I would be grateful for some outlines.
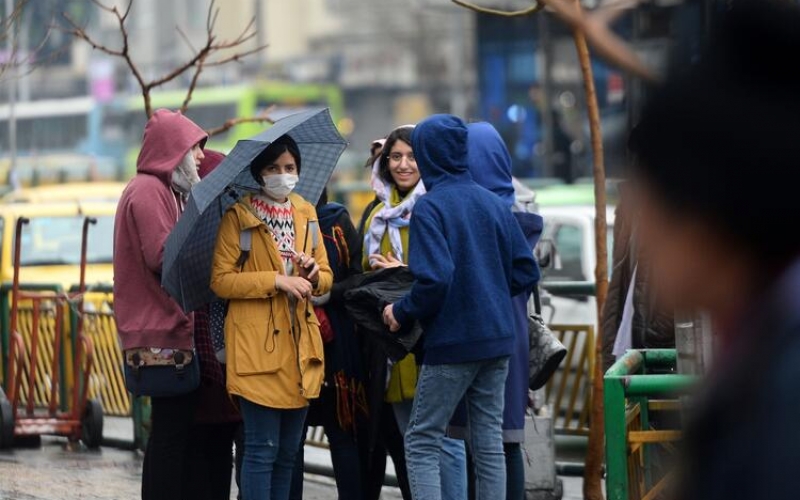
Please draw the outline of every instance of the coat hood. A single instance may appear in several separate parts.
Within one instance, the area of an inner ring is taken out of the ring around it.
[[[155,176],[168,185],[170,184],[172,172],[179,163],[195,144],[200,143],[204,146],[207,136],[206,132],[180,112],[175,112],[165,109],[160,109],[155,111],[145,126],[141,150],[137,162],[137,172]]]
[[[506,145],[496,129],[491,124],[484,122],[468,124],[468,158],[469,170],[475,182],[499,196],[508,207],[512,207],[515,202],[515,190],[513,184],[511,158]]]
[[[428,190],[433,189],[436,185],[448,180],[470,180],[470,175],[468,167],[467,148],[467,139],[468,133],[466,124],[458,117],[440,114],[431,116],[417,125],[412,134],[412,146],[422,180]]]
[[[338,203],[330,202],[321,207],[317,207],[317,215],[321,228],[331,228],[347,211],[346,207]]]
[[[528,243],[533,249],[538,243],[542,234],[544,225],[543,218],[539,215],[531,213],[518,212],[514,212],[514,215],[517,220]]]
[[[201,161],[198,172],[199,178],[204,179],[208,175],[225,159],[226,155],[218,151],[209,149],[204,149],[204,159]]]

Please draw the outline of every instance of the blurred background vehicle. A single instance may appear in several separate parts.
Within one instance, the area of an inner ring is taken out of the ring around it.
[[[60,202],[117,202],[127,184],[120,182],[99,182],[81,182],[47,185],[20,189],[9,192],[0,199],[0,203],[37,203]]]
[[[553,242],[555,249],[554,265],[545,271],[543,282],[545,286],[549,282],[571,282],[576,283],[595,282],[596,251],[595,240],[595,213],[594,206],[586,205],[569,205],[565,206],[541,206],[540,214],[546,219],[543,239]],[[548,303],[549,315],[545,313],[545,319],[554,324],[597,324],[597,314],[596,301],[593,296],[566,296],[550,294]],[[612,268],[610,251],[613,247],[613,238],[614,210],[611,206],[607,211],[608,228],[607,233],[609,253],[609,273]]]
[[[17,203],[0,205],[0,279],[3,283],[10,282],[13,276],[14,228],[19,217],[27,217],[31,222],[24,228],[21,244],[20,281],[24,283],[57,284],[68,290],[79,282],[82,228],[86,216],[97,218],[97,224],[90,227],[88,238],[88,260],[86,280],[88,285],[112,282],[113,230],[116,201],[94,202],[82,202],[68,201],[61,202]]]

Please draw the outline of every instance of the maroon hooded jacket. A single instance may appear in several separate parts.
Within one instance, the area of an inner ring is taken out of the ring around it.
[[[181,214],[180,199],[171,186],[172,172],[194,145],[206,141],[207,135],[202,129],[180,113],[161,109],[155,112],[145,126],[142,147],[137,162],[137,174],[129,183],[122,195],[116,212],[114,236],[114,282],[115,316],[122,349],[149,347],[188,349],[193,348],[193,320],[191,314],[185,314],[180,307],[162,288],[160,283],[164,242]]]

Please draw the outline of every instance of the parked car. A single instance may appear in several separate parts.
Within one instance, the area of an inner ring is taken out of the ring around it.
[[[595,282],[596,251],[595,242],[595,207],[590,205],[569,205],[567,206],[540,206],[540,213],[544,218],[545,224],[543,239],[551,241],[555,248],[555,258],[553,264],[545,271],[543,281],[545,285],[549,282]],[[582,297],[569,297],[549,295],[549,306],[543,311],[546,321],[555,324],[586,324],[597,325],[596,299],[592,296]],[[607,230],[608,244],[609,274],[612,268],[612,258],[614,215],[614,208],[610,206],[607,210],[608,229]]]

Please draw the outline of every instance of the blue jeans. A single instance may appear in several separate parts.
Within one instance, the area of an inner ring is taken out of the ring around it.
[[[502,426],[504,403],[504,387],[508,369],[508,356],[489,360],[458,364],[422,365],[408,431],[405,435],[407,466],[412,493],[415,500],[442,500],[440,464],[440,454],[448,424],[460,400],[465,399],[467,414],[467,429],[476,472],[476,500],[502,499],[506,497],[506,467],[503,447]]]
[[[466,451],[464,441],[445,437],[442,442],[440,458],[441,476],[441,494],[443,500],[466,500],[467,490]],[[407,432],[413,407],[413,400],[392,404],[393,409],[398,426],[403,436]]]
[[[244,421],[245,449],[241,477],[242,497],[246,500],[288,500],[294,464],[304,425],[307,408],[287,410],[264,407],[241,398],[240,403],[241,413]]]

